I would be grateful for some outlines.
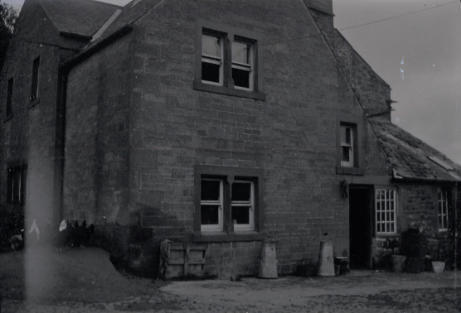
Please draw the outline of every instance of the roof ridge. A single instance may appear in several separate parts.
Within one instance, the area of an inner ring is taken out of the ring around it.
[[[37,3],[41,8],[44,13],[48,19],[48,20],[53,26],[58,33],[59,33],[59,28],[56,24],[55,22],[51,17],[50,13],[43,4],[43,0],[38,0]]]
[[[370,64],[369,62],[364,59],[364,58],[349,41],[341,32],[339,29],[335,28],[334,29],[335,33],[339,35],[349,46],[352,50],[364,63],[373,73],[376,77],[390,87],[390,84],[383,79]]]
[[[122,8],[117,8],[114,12],[103,24],[93,35],[91,40],[90,43],[95,41],[101,37],[104,33],[110,26],[110,25],[116,21],[122,12]]]
[[[461,174],[461,166],[447,156],[442,152],[391,121],[377,118],[367,118],[368,121],[372,128],[377,134],[379,145],[383,150],[387,156],[388,161],[393,169],[402,170],[401,165],[404,165],[404,170],[409,170],[410,178],[418,178],[419,174],[421,179],[438,180],[443,180],[440,175],[439,178],[437,172],[441,172],[452,177],[456,180],[460,180]],[[409,159],[401,156],[398,160],[394,158],[399,158],[399,153],[396,154],[390,147],[390,144],[405,150],[404,154],[408,155]],[[450,171],[432,160],[431,157],[439,159],[444,163],[452,168]],[[418,172],[423,169],[435,177],[424,177],[426,174]],[[416,168],[412,162],[417,162],[420,164]]]
[[[100,31],[102,31],[96,39],[91,41],[85,48],[86,50],[99,42],[99,41],[103,40],[108,36],[119,31],[125,27],[128,27],[137,23],[142,18],[150,13],[154,10],[160,5],[167,0],[133,0],[124,6],[119,8],[121,11],[110,23],[103,31],[102,29],[103,25],[95,34]],[[138,13],[133,16],[129,16],[131,10],[136,10],[139,5],[148,1],[152,1],[154,4],[144,11]],[[124,20],[127,15],[128,14],[128,19]]]
[[[414,139],[419,143],[424,145],[428,147],[432,150],[443,156],[443,157],[451,162],[457,164],[449,158],[443,153],[437,149],[433,147],[428,143],[418,137],[414,135],[410,132],[402,127],[396,124],[391,121],[384,121],[380,120],[379,123],[387,123],[398,129],[403,132],[407,135],[412,137]],[[404,139],[401,139],[396,137],[396,138],[401,141]]]

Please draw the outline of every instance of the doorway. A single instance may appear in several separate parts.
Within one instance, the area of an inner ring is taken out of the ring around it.
[[[372,185],[351,185],[349,191],[349,223],[350,229],[349,233],[350,251],[350,267],[353,269],[360,269],[371,268],[371,242],[373,227],[374,189]]]

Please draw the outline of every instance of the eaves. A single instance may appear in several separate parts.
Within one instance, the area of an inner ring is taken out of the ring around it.
[[[86,49],[81,52],[74,57],[62,64],[61,69],[65,72],[69,72],[73,67],[82,62],[111,44],[121,38],[130,33],[134,28],[130,25],[125,25],[113,33],[109,36],[98,42]]]

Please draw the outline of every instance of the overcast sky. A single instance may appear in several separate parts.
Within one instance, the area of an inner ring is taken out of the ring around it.
[[[392,88],[392,98],[397,101],[394,105],[393,121],[400,126],[441,151],[461,165],[461,0],[334,0],[335,24],[361,55]],[[24,0],[2,0],[18,8]],[[105,0],[103,1],[123,5],[130,0]]]
[[[334,0],[335,24],[356,49],[369,63],[392,87],[392,98],[399,102],[394,104],[393,121],[400,126],[441,151],[453,160],[461,164],[461,13],[460,0]]]

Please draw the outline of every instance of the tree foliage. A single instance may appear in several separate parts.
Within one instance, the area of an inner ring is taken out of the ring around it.
[[[5,58],[8,45],[13,33],[14,27],[17,17],[17,13],[12,6],[9,5],[0,0],[0,69],[2,68]]]

